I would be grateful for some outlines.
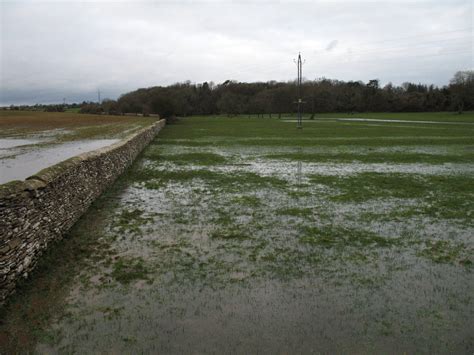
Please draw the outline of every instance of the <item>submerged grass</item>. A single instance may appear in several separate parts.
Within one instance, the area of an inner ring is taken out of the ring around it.
[[[167,155],[162,153],[158,150],[152,150],[146,153],[145,157],[158,163],[163,162],[174,163],[172,164],[181,165],[193,164],[196,165],[224,165],[229,161],[221,155],[217,154],[200,152],[193,153],[173,154],[169,154]]]
[[[427,258],[432,261],[436,263],[449,263],[451,264],[456,263],[460,264],[464,266],[472,266],[473,262],[472,258],[474,250],[466,247],[465,243],[456,243],[451,241],[445,240],[430,240],[425,243],[425,246],[422,250],[418,252],[418,255]]]
[[[277,210],[276,213],[280,215],[294,216],[303,217],[307,217],[312,216],[314,212],[312,208],[306,208],[291,207],[287,208],[282,208]]]
[[[235,197],[232,201],[232,203],[236,204],[240,204],[246,206],[255,208],[259,207],[263,204],[262,203],[261,199],[255,196],[249,196],[243,195],[245,196],[241,196]]]
[[[432,216],[447,218],[460,218],[465,219],[470,217],[474,206],[474,177],[467,175],[433,175],[378,173],[361,173],[353,175],[338,176],[316,175],[309,175],[310,181],[315,184],[321,184],[332,188],[334,192],[330,197],[331,201],[342,202],[360,202],[375,199],[397,198],[402,199],[420,199],[425,202],[423,206],[422,213]],[[410,211],[415,213],[415,208]]]
[[[136,182],[142,182],[147,189],[158,189],[162,188],[169,183],[183,183],[188,182],[194,179],[198,179],[206,183],[212,188],[227,189],[240,189],[244,186],[250,186],[259,188],[264,187],[269,187],[282,188],[287,185],[286,181],[277,177],[265,176],[250,172],[224,173],[204,169],[196,170],[179,170],[175,171],[157,170],[150,168],[142,168],[135,171],[131,178]]]
[[[231,240],[229,239],[236,240],[243,240],[250,239],[250,237],[241,231],[237,229],[233,230],[225,230],[215,231],[211,233],[210,237],[213,239],[218,239]]]
[[[413,198],[424,196],[429,191],[429,187],[423,177],[410,174],[365,173],[361,173],[353,175],[338,176],[316,175],[309,175],[310,181],[313,183],[326,185],[337,190],[337,194],[332,196],[331,199],[337,201],[364,201],[376,198],[384,197]]]
[[[149,276],[151,272],[148,268],[143,258],[121,258],[113,264],[113,269],[111,275],[114,279],[123,284],[129,284],[135,281],[140,280],[146,280],[152,282]]]
[[[153,221],[153,218],[144,216],[144,211],[136,208],[132,210],[125,209],[121,211],[117,218],[114,222],[112,226],[118,230],[122,234],[127,233],[141,234],[141,227],[144,225]]]
[[[366,153],[342,153],[328,154],[306,153],[289,153],[271,154],[264,156],[269,159],[279,159],[291,161],[299,161],[311,163],[349,163],[353,162],[362,163],[395,163],[399,164],[408,163],[433,164],[456,163],[472,163],[474,160],[474,152],[455,155],[415,153],[399,152],[387,153],[371,153],[370,151]]]
[[[399,238],[388,238],[380,236],[370,231],[341,227],[328,226],[324,227],[304,227],[302,236],[298,239],[301,243],[313,246],[318,246],[326,248],[336,248],[355,247],[359,248],[374,247],[390,247],[400,245],[401,241]]]

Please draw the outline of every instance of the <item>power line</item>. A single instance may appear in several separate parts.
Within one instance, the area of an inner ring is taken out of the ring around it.
[[[464,43],[449,43],[450,51],[442,53],[415,55],[416,56],[410,55],[406,56],[405,53],[411,54],[410,49],[425,46],[431,43],[440,43],[440,41],[457,41],[470,39],[466,37],[461,37],[461,38],[437,40],[409,45],[394,47],[383,47],[351,52],[351,55],[357,56],[358,55],[365,55],[374,54],[378,55],[387,53],[390,54],[400,55],[395,58],[380,58],[383,60],[399,59],[402,54],[406,58],[434,57],[452,54],[460,54],[468,49],[460,48],[453,48],[453,46],[460,46]],[[246,66],[233,72],[233,75],[240,75],[258,70],[263,70],[268,73],[287,66],[284,62],[274,62],[274,65],[270,66],[267,64],[261,64]],[[379,60],[379,57],[375,58],[362,58],[364,59],[351,58],[350,62],[369,62]],[[332,61],[342,62],[341,58],[333,58]]]
[[[468,37],[462,37],[458,38],[448,39],[416,43],[403,45],[399,45],[394,47],[390,47],[368,48],[360,50],[351,50],[351,54],[363,54],[380,53],[397,51],[415,49],[428,46],[430,44],[437,44],[445,46],[460,45],[465,44],[461,41],[468,41],[472,38]],[[448,41],[449,43],[443,45],[442,43]]]
[[[440,35],[449,34],[447,33],[465,32],[469,31],[471,32],[474,27],[469,27],[463,28],[461,29],[445,31],[430,33],[421,34],[409,36],[396,38],[382,40],[378,41],[366,42],[357,42],[354,44],[361,44],[366,43],[373,44],[390,42],[394,42],[396,41],[409,39],[423,37],[427,37]]]
[[[405,59],[418,58],[429,58],[457,54],[465,54],[472,53],[472,49],[462,49],[441,53],[422,55],[407,56],[399,57],[401,56],[393,57],[377,57],[365,59],[352,59],[348,61],[344,62],[340,60],[336,63],[333,61],[332,65],[337,65],[353,63],[359,63],[379,61],[385,61]],[[399,53],[402,54],[404,53]]]
[[[472,30],[474,27],[469,27],[452,30],[428,33],[402,37],[383,40],[370,42],[356,42],[351,45],[368,45],[381,43],[394,42],[402,40],[424,37],[429,37],[461,32],[466,32]],[[266,69],[267,72],[272,71],[281,67],[286,67],[286,62],[273,62],[273,66],[269,68],[267,63],[247,65],[233,72],[235,76],[244,73],[262,69]],[[400,49],[407,48],[420,47],[430,43],[436,43],[448,41],[454,41],[467,39],[468,40],[472,37],[459,37],[455,38],[443,38],[427,41],[420,43],[394,45],[395,47]],[[390,46],[389,47],[369,48],[362,50],[356,50],[351,53],[355,55],[359,54],[384,53],[384,51],[388,51],[392,52],[397,50]]]

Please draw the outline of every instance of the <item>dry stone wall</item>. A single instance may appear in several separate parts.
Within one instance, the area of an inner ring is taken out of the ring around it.
[[[153,139],[165,124],[165,120],[161,120],[113,145],[77,156],[43,170],[37,174],[22,181],[16,181],[0,186],[0,305],[4,304],[8,296],[14,292],[17,282],[22,278],[26,278],[34,268],[39,258],[50,242],[61,238],[88,208],[93,201],[132,163],[137,156]]]

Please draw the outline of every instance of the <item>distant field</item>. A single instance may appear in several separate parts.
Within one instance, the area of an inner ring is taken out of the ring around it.
[[[295,123],[282,121],[274,118],[221,117],[188,117],[165,127],[135,163],[106,194],[102,196],[56,248],[52,249],[33,281],[21,291],[1,317],[0,339],[6,339],[0,353],[51,352],[82,353],[110,352],[127,353],[374,353],[472,353],[474,349],[474,222],[474,126],[468,122],[462,125],[358,122],[322,119],[297,130]],[[472,120],[472,114],[419,113],[354,115],[365,117],[419,120]]]
[[[95,115],[91,115],[68,112],[60,113],[52,112],[20,111],[0,111],[0,138],[13,137],[22,137],[34,134],[42,134],[48,131],[56,130],[57,135],[57,139],[63,141],[81,139],[119,137],[132,131],[156,121],[156,118],[124,116]]]
[[[416,112],[412,113],[357,113],[349,114],[345,113],[341,114],[337,113],[324,113],[315,115],[316,118],[326,117],[327,118],[352,118],[356,117],[372,119],[402,120],[427,121],[437,121],[460,122],[470,122],[474,123],[474,112],[466,112],[461,114],[450,112]]]
[[[47,167],[82,153],[110,145],[118,140],[155,121],[155,118],[134,117],[124,116],[89,115],[74,113],[56,113],[28,111],[0,111],[0,184],[15,180],[22,180]]]
[[[474,112],[471,111],[460,114],[452,112],[406,112],[400,113],[386,112],[364,113],[315,113],[314,120],[345,118],[358,118],[390,120],[437,121],[454,122],[470,122],[474,123]],[[296,113],[291,114],[287,113],[281,115],[281,119],[296,119]],[[309,120],[311,115],[305,112],[302,119]],[[277,114],[271,116],[278,117]],[[266,114],[265,118],[269,116]]]
[[[66,109],[65,112],[78,113],[79,113],[80,109],[81,108],[68,108],[70,109]]]

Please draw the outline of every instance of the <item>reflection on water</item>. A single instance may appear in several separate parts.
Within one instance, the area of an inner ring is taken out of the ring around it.
[[[296,176],[297,180],[297,185],[301,185],[302,177],[302,161],[300,160],[298,160],[297,165],[297,172]],[[300,147],[297,152],[298,155],[301,155],[302,151],[302,150]]]
[[[297,166],[297,182],[299,186],[301,184],[302,168],[302,162],[300,161],[298,161]]]
[[[100,140],[89,140],[77,141],[60,144],[51,145],[43,147],[39,146],[32,150],[25,151],[12,149],[4,149],[6,154],[8,153],[10,157],[4,158],[0,158],[0,184],[15,180],[22,180],[38,172],[43,169],[80,154],[98,149],[112,144],[118,141],[117,139],[104,139]],[[1,139],[2,147],[18,147],[21,145],[34,143],[37,141],[26,139]],[[12,141],[24,141],[22,142],[10,142]]]

